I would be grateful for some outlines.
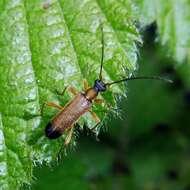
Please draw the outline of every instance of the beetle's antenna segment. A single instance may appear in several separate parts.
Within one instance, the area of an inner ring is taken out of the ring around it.
[[[132,80],[139,80],[143,79],[148,80],[161,80],[169,83],[173,83],[173,81],[169,79],[157,76],[148,77],[140,76],[141,77],[136,77],[126,78],[116,81],[104,84],[107,86],[108,86],[118,83],[127,81]]]
[[[102,72],[104,57],[104,38],[103,27],[101,24],[101,29],[102,37],[101,41],[102,45],[101,54],[101,64],[100,68],[99,79],[102,80]]]

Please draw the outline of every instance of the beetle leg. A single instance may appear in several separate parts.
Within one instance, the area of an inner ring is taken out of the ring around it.
[[[103,99],[97,99],[99,98],[95,99],[94,101],[96,104],[100,104],[105,103],[105,105],[108,107],[106,108],[112,109],[112,106]]]
[[[72,126],[71,127],[69,131],[67,136],[66,137],[64,144],[66,146],[69,144],[72,138],[73,131],[74,127],[74,125]]]
[[[73,95],[77,95],[78,94],[78,90],[74,87],[70,86],[69,88],[68,86],[68,91],[72,93]]]
[[[58,152],[57,156],[59,160],[61,157],[62,151],[64,148],[65,147],[69,144],[72,138],[73,131],[74,127],[74,125],[73,125],[68,129],[66,130],[69,131],[66,137],[64,142],[62,143],[61,147]]]
[[[52,102],[45,102],[44,105],[48,105],[47,106],[56,108],[60,110],[63,110],[64,108],[64,107],[56,104]]]
[[[105,102],[103,99],[96,99],[93,101],[97,104],[101,104]]]
[[[90,113],[93,118],[96,122],[97,123],[101,122],[100,121],[100,120],[96,113],[91,111],[90,112]]]
[[[96,123],[91,129],[92,130],[94,130],[101,121],[100,118],[96,115],[97,114],[91,111],[89,111],[89,112]]]
[[[93,130],[101,123],[99,122],[97,123],[92,127],[89,129],[93,131]]]
[[[43,112],[45,106],[53,107],[57,109],[62,110],[64,109],[64,107],[56,104],[52,102],[47,102],[43,103],[43,104],[41,108],[41,114],[42,116]]]
[[[88,83],[86,79],[83,79],[83,86],[85,91],[89,89],[89,87]]]
[[[64,142],[62,144],[57,154],[58,161],[59,160],[60,160],[62,155],[62,151],[67,149],[64,148],[67,146],[68,146],[72,138],[73,131],[74,127],[74,126],[73,124],[70,128],[70,129],[67,130],[69,131],[66,137]]]

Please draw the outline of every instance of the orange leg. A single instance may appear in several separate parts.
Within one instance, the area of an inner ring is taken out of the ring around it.
[[[105,102],[103,99],[96,99],[93,101],[97,104],[101,104]]]
[[[92,117],[96,122],[97,123],[101,122],[100,121],[100,120],[96,113],[91,111],[90,112],[90,113]]]
[[[67,136],[66,137],[64,144],[66,146],[69,144],[72,138],[74,126],[74,125],[70,127],[72,128],[70,128]]]
[[[68,86],[68,91],[72,93],[73,95],[77,95],[78,94],[78,90],[74,87],[70,86],[69,88]]]
[[[98,98],[93,101],[97,104],[103,104],[103,103],[108,107],[106,108],[112,109],[112,106],[103,99],[98,99]]]
[[[89,89],[89,87],[88,83],[86,79],[84,79],[83,82],[83,86],[85,91]]]
[[[68,146],[72,138],[74,127],[74,125],[72,125],[68,130],[67,128],[68,133],[66,137],[64,142],[62,144],[57,154],[57,158],[60,159],[62,154],[62,151],[65,150],[64,147]]]
[[[101,121],[100,119],[95,112],[89,111],[89,112],[96,123],[91,129],[92,130],[94,130],[98,125]]]
[[[75,87],[71,86],[69,88],[68,86],[68,91],[74,95],[77,95],[79,92]],[[85,91],[89,88],[88,83],[85,78],[83,81],[83,86]]]
[[[70,87],[65,87],[63,91],[64,92],[60,92],[56,91],[58,95],[59,95],[63,96],[66,91],[67,90],[74,95],[77,95],[78,94],[78,90],[74,87],[72,86],[68,86]]]
[[[53,107],[57,109],[62,110],[64,109],[64,107],[56,104],[52,102],[47,102],[43,103],[43,104],[41,108],[41,115],[43,115],[43,111],[45,106]]]

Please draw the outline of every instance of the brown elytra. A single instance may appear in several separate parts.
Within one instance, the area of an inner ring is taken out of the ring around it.
[[[93,100],[97,97],[98,93],[94,88],[88,88],[85,93],[80,93],[75,96],[73,100],[68,103],[61,112],[56,115],[51,122],[48,123],[45,130],[46,136],[50,139],[55,139],[61,136],[65,131],[66,130],[70,129],[77,121],[80,117],[82,115],[88,111],[91,107]]]
[[[94,86],[92,88],[88,88],[88,86],[87,81],[84,85],[85,92],[83,93],[77,93],[75,88],[71,87],[72,88],[71,92],[75,95],[74,99],[69,102],[64,108],[51,102],[50,101],[49,106],[55,107],[61,110],[52,120],[52,121],[48,123],[45,129],[45,133],[48,138],[51,139],[55,139],[61,136],[65,131],[69,130],[69,133],[65,141],[65,144],[68,144],[70,142],[73,130],[74,125],[82,115],[88,112],[91,114],[96,123],[95,127],[100,123],[100,119],[98,117],[94,112],[90,111],[91,105],[92,107],[93,102],[100,103],[104,102],[103,100],[99,99],[97,99],[98,94],[107,90],[107,87],[117,83],[124,82],[130,80],[142,79],[146,79],[163,80],[167,82],[171,82],[173,81],[163,78],[154,76],[152,77],[138,77],[124,78],[117,81],[115,81],[108,83],[104,83],[102,79],[103,62],[104,52],[104,44],[103,31],[103,27],[101,27],[102,35],[102,49],[101,64],[100,68],[99,79],[95,80]]]

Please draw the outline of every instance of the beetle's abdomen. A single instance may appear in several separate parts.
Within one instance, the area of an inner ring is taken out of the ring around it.
[[[61,136],[63,134],[58,130],[56,130],[55,126],[50,122],[49,122],[46,127],[45,129],[45,133],[46,137],[48,137],[50,139],[55,139]]]
[[[71,128],[72,125],[77,122],[77,121],[80,117],[81,116],[90,109],[92,103],[88,100],[86,98],[83,94],[78,94],[75,98],[64,107],[63,111],[62,111],[57,115],[54,118],[46,127],[45,132],[46,136],[50,139],[55,139],[61,136],[67,129]]]

